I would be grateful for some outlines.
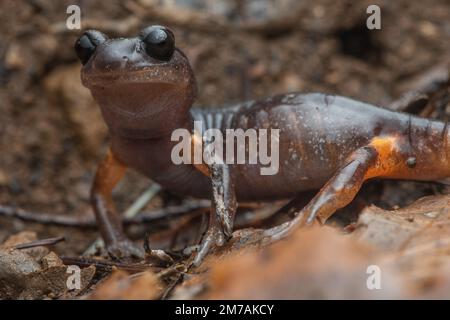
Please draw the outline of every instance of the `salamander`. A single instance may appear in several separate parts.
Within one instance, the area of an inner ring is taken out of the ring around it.
[[[282,199],[294,198],[304,190],[321,189],[304,208],[298,208],[294,219],[271,230],[270,235],[277,239],[285,236],[299,226],[309,225],[317,220],[323,223],[338,209],[350,203],[364,182],[371,178],[409,179],[427,181],[443,181],[450,176],[449,124],[383,108],[341,96],[318,93],[288,93],[254,101],[247,101],[228,108],[216,109],[192,108],[196,95],[196,84],[193,71],[185,54],[175,46],[175,37],[171,30],[163,26],[150,26],[142,30],[136,37],[111,39],[99,31],[87,30],[75,43],[75,50],[82,63],[81,79],[99,105],[109,131],[111,144],[109,151],[98,167],[91,192],[91,198],[101,234],[111,256],[119,259],[134,256],[141,257],[144,251],[125,236],[120,218],[111,199],[111,192],[122,177],[127,167],[137,170],[165,188],[184,195],[212,199],[209,226],[201,241],[195,260],[197,265],[212,248],[223,245],[232,235],[234,215],[239,201]],[[261,164],[230,164],[224,163],[176,164],[172,161],[171,153],[176,143],[171,137],[172,131],[183,128],[192,132],[192,144],[197,145],[199,139],[193,131],[195,121],[202,121],[205,128],[214,128],[224,132],[228,129],[279,129],[279,170],[273,175],[260,175]]]

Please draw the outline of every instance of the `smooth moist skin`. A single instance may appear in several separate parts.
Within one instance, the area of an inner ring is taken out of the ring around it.
[[[127,166],[139,171],[169,190],[190,196],[212,198],[213,206],[210,227],[202,242],[197,262],[215,245],[220,245],[231,236],[236,201],[267,200],[293,197],[303,191],[323,188],[286,228],[268,231],[269,236],[280,237],[297,225],[310,223],[316,218],[324,222],[333,212],[351,202],[364,181],[374,177],[422,180],[443,180],[450,176],[448,137],[447,124],[392,111],[343,97],[317,93],[291,93],[248,102],[221,109],[191,109],[196,93],[195,79],[187,57],[175,45],[175,40],[171,31],[161,25],[145,28],[136,38],[109,39],[99,31],[87,31],[77,42],[75,47],[83,65],[81,76],[82,82],[91,92],[100,107],[111,136],[111,151],[99,167],[92,193],[94,207],[101,230],[111,254],[119,257],[140,254],[124,235],[110,199],[110,193]],[[202,121],[205,129],[212,128],[220,129],[225,136],[226,129],[279,129],[279,169],[274,175],[261,175],[261,164],[231,164],[207,166],[206,174],[198,165],[186,164],[174,165],[170,153],[177,142],[170,140],[173,130],[183,128],[192,132],[195,120]]]

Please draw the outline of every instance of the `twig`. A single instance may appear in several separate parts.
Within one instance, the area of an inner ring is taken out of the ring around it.
[[[40,212],[33,212],[10,206],[6,206],[0,205],[0,216],[12,217],[27,221],[45,224],[57,225],[71,227],[83,227],[95,228],[97,225],[94,217],[90,213],[82,216],[73,216]],[[141,213],[134,217],[130,218],[126,218],[122,221],[127,225],[147,223],[152,223],[167,219],[170,219],[194,213],[196,210],[209,207],[211,203],[207,200],[200,200],[198,201],[187,201],[180,205],[170,206]]]
[[[184,275],[183,273],[179,273],[176,277],[176,279],[171,282],[166,288],[164,292],[161,297],[161,300],[166,300],[167,298],[173,290],[178,283],[182,282]]]
[[[409,83],[407,92],[403,94],[400,98],[390,103],[389,108],[396,111],[400,111],[418,114],[422,112],[427,106],[430,106],[430,102],[439,102],[443,98],[438,96],[439,93],[449,88],[450,84],[450,72],[449,65],[447,63],[436,66],[425,73],[421,74],[414,79],[408,82]],[[432,111],[436,106],[431,105]],[[433,101],[433,98],[438,99],[438,101]],[[425,114],[420,114],[423,116],[428,116]]]
[[[59,237],[49,238],[46,239],[36,240],[30,242],[19,244],[14,246],[15,249],[24,249],[36,247],[41,246],[46,246],[55,245],[55,244],[65,240],[66,239],[62,236]]]
[[[90,215],[86,215],[82,217],[78,216],[71,216],[61,215],[39,212],[32,212],[23,210],[23,209],[10,206],[6,206],[0,205],[0,215],[10,217],[18,218],[26,221],[37,222],[41,224],[51,224],[68,226],[79,227],[95,227],[95,219]]]
[[[161,189],[161,188],[158,184],[154,183],[142,194],[142,195],[138,197],[130,207],[124,212],[123,216],[126,218],[130,219],[137,215],[137,213],[143,209],[154,197]]]
[[[105,244],[102,238],[98,237],[92,243],[88,245],[86,249],[84,250],[83,255],[95,255],[95,253],[99,251],[103,248],[104,248]]]
[[[62,256],[60,257],[65,265],[77,265],[81,267],[87,267],[93,265],[100,270],[107,271],[111,271],[114,267],[120,269],[131,272],[140,272],[151,269],[153,271],[157,272],[163,270],[163,268],[153,266],[148,264],[136,263],[126,263],[107,260],[103,259],[99,259],[80,257],[72,257]]]
[[[197,200],[193,201],[191,200],[177,206],[170,206],[163,208],[141,213],[135,217],[129,220],[125,219],[124,222],[126,224],[134,224],[147,223],[154,222],[167,219],[172,219],[177,217],[184,216],[188,213],[195,213],[198,209],[210,208],[211,204],[209,200]]]

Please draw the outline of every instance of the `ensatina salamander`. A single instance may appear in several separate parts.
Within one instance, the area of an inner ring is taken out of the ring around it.
[[[111,199],[111,192],[128,167],[139,171],[169,190],[195,197],[213,197],[209,228],[204,236],[195,260],[197,265],[212,247],[223,244],[232,235],[236,201],[263,200],[293,197],[303,191],[321,188],[316,196],[289,222],[277,227],[270,235],[276,238],[284,236],[299,225],[311,224],[316,218],[322,223],[336,211],[352,201],[364,181],[373,178],[408,179],[430,181],[440,181],[450,176],[449,133],[448,124],[381,108],[340,96],[317,93],[306,94],[292,93],[244,103],[229,108],[217,109],[191,109],[196,93],[195,79],[187,57],[176,47],[173,33],[163,25],[144,28],[137,37],[110,39],[97,30],[86,31],[76,42],[75,49],[83,65],[81,73],[82,84],[88,88],[99,105],[111,137],[110,151],[98,168],[92,190],[92,202],[101,233],[110,254],[114,257],[142,256],[143,250],[127,239]],[[171,161],[171,151],[176,142],[170,140],[172,131],[179,128],[193,129],[193,119],[203,119],[205,127],[223,130],[230,128],[279,128],[279,172],[273,175],[260,175],[258,164],[176,165]]]

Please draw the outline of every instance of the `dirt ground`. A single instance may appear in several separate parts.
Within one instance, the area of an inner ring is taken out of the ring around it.
[[[191,60],[198,86],[196,105],[211,107],[293,91],[339,94],[386,107],[414,85],[414,81],[438,67],[449,64],[450,40],[450,5],[447,0],[398,1],[352,0],[333,1],[257,0],[204,0],[50,1],[42,0],[24,1],[2,0],[0,4],[0,191],[0,205],[21,208],[29,212],[92,219],[89,192],[96,166],[108,147],[108,135],[98,107],[80,81],[80,65],[72,46],[82,31],[66,29],[65,24],[67,5],[78,4],[81,8],[83,29],[94,28],[113,36],[134,36],[144,25],[167,24],[175,33],[177,44]],[[167,268],[148,264],[133,268],[116,266],[111,276],[111,267],[88,262],[83,265],[83,288],[72,292],[54,284],[68,277],[58,257],[80,257],[99,235],[96,228],[49,225],[0,215],[0,285],[0,298],[146,298],[408,298],[425,297],[450,298],[450,244],[448,240],[450,215],[446,188],[441,184],[397,181],[373,181],[366,185],[351,205],[337,214],[326,227],[296,233],[293,238],[261,250],[236,250],[247,246],[234,244],[223,253],[209,258],[204,265],[193,273],[183,270],[181,260]],[[138,242],[150,233],[150,244],[164,248],[172,237],[194,239],[201,221],[201,214],[173,219],[160,219],[154,224],[134,224],[127,229],[128,234]],[[150,180],[130,171],[113,194],[118,208],[122,213],[151,186]],[[143,207],[144,212],[186,203],[183,196],[161,190]],[[47,249],[4,249],[24,242],[63,236],[65,240]],[[367,290],[367,265],[380,265],[383,276],[383,290]],[[377,3],[381,9],[381,30],[367,30],[366,25],[366,7]],[[261,226],[259,217],[275,204],[260,204],[243,226]],[[427,116],[448,121],[450,112],[445,106],[427,111]],[[409,205],[423,196],[432,196],[405,209],[390,211]],[[24,279],[33,279],[31,288]],[[30,268],[28,273],[22,269],[26,265]]]

